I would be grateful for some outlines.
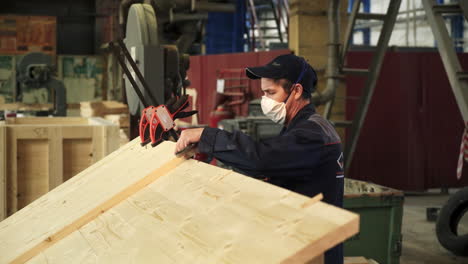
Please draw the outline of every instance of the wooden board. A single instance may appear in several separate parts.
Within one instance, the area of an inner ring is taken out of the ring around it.
[[[16,180],[19,184],[17,186],[16,198],[17,202],[17,208],[20,209],[27,205],[45,193],[49,190],[49,179],[48,175],[49,169],[49,164],[48,160],[49,154],[49,148],[47,139],[22,139],[17,141],[17,163],[18,161]]]
[[[48,111],[54,108],[53,104],[35,104],[15,103],[8,103],[6,104],[0,104],[0,110],[22,111]]]
[[[86,118],[76,117],[23,117],[21,118],[8,118],[5,122],[6,125],[14,125],[12,124],[19,125],[88,125],[91,121]]]
[[[8,119],[0,125],[0,142],[5,142],[0,147],[0,159],[6,165],[1,167],[0,174],[0,220],[22,208],[41,196],[99,160],[119,147],[119,128],[102,119],[70,118],[45,118],[16,118]]]
[[[129,110],[127,105],[116,101],[98,101],[94,102],[80,102],[80,112],[82,117],[89,117],[100,116],[120,114],[128,114]]]
[[[63,139],[63,181],[66,181],[80,172],[85,168],[89,167],[93,162],[92,143],[92,139]]]
[[[344,264],[369,264],[369,263],[366,258],[362,257],[345,257],[344,260]]]
[[[114,124],[118,125],[121,128],[129,128],[130,124],[130,120],[129,113],[125,113],[127,114],[114,114],[104,115],[104,119],[108,120]]]
[[[357,215],[321,202],[311,203],[309,198],[233,172],[193,160],[174,157],[174,142],[164,142],[155,148],[141,147],[137,138],[108,156],[0,223],[0,263],[81,263],[85,262],[112,263],[159,263],[304,263],[317,258],[316,263],[322,263],[323,252],[358,232],[359,219]]]
[[[6,158],[7,156],[6,139],[6,127],[1,125],[5,123],[1,121],[0,122],[0,221],[5,218],[6,218],[7,214],[7,207],[6,203],[7,203],[6,199],[7,195],[6,186],[7,170]]]

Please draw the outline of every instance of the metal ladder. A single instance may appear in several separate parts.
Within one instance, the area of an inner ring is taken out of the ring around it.
[[[287,40],[286,32],[288,32],[288,23],[289,19],[287,15],[289,13],[288,8],[288,0],[248,0],[248,10],[250,17],[249,22],[247,27],[248,31],[248,41],[250,44],[250,49],[253,51],[257,49],[262,50],[267,50],[268,48],[266,44],[267,40],[276,40],[284,44]],[[274,26],[261,26],[270,20],[274,20]],[[282,27],[283,27],[287,30],[283,33]],[[276,31],[276,35],[272,33]]]
[[[360,13],[359,11],[362,0],[355,0],[349,19],[349,22],[345,34],[345,41],[340,53],[340,61],[339,68],[342,77],[348,74],[361,75],[366,77],[365,85],[360,99],[357,111],[352,122],[346,121],[340,123],[346,126],[351,125],[351,134],[346,143],[345,150],[345,174],[349,169],[360,134],[375,88],[385,54],[397,17],[399,9],[401,4],[401,0],[390,0],[386,13]],[[371,63],[368,69],[354,69],[346,67],[346,56],[349,50],[350,44],[353,36],[356,20],[379,20],[383,21],[383,25]],[[331,106],[327,104],[325,116],[329,116],[331,111]],[[339,121],[334,122],[339,125]]]
[[[465,128],[463,133],[457,169],[457,177],[459,180],[462,174],[463,160],[467,161],[467,155],[466,153],[468,146],[468,72],[463,70],[461,66],[456,53],[454,44],[448,32],[443,15],[446,14],[462,14],[468,22],[468,1],[464,0],[460,0],[458,3],[444,4],[438,4],[433,0],[423,0],[422,2],[430,25],[445,69],[455,98],[465,124]]]
[[[464,0],[460,0],[459,3],[443,4],[437,4],[435,0],[423,0],[422,2],[438,48],[444,66],[457,103],[465,123],[468,122],[468,71],[464,71],[461,66],[456,53],[455,48],[447,29],[443,16],[445,14],[463,14],[466,20],[468,21],[468,1]]]

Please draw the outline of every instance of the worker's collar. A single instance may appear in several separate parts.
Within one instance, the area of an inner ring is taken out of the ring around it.
[[[316,112],[315,107],[312,103],[310,103],[306,105],[294,116],[294,118],[287,124],[286,129],[293,127],[299,122],[305,119],[307,119],[313,114]]]

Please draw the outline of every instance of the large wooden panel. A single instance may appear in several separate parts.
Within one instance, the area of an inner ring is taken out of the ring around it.
[[[22,139],[17,141],[17,179],[18,189],[17,193],[18,205],[18,210],[22,208],[44,194],[48,192],[49,188],[49,181],[48,176],[49,172],[48,159],[49,156],[48,139]]]
[[[0,223],[0,262],[27,263],[153,263],[244,263],[305,263],[317,257],[316,263],[320,263],[323,252],[358,232],[359,217],[354,214],[321,202],[312,203],[310,198],[292,192],[233,172],[196,161],[173,156],[175,143],[165,142],[155,148],[141,147],[137,138],[87,169],[7,219]]]
[[[93,163],[92,156],[93,156],[92,149],[92,139],[63,139],[63,181],[66,181],[88,167]]]

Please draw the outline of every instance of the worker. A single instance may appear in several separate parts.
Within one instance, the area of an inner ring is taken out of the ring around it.
[[[316,89],[317,75],[313,68],[303,58],[290,54],[278,56],[265,66],[246,68],[246,74],[251,79],[260,79],[262,92],[261,107],[265,115],[275,122],[285,126],[277,137],[256,141],[249,136],[239,131],[228,132],[217,128],[201,128],[187,129],[182,132],[176,144],[176,152],[181,151],[192,143],[198,143],[198,151],[213,157],[224,163],[237,169],[250,176],[259,177],[270,183],[310,197],[322,193],[325,202],[342,208],[344,175],[343,170],[343,158],[341,141],[334,127],[326,120],[317,113],[314,106],[311,102],[311,94]],[[343,264],[343,256],[342,245],[338,245],[325,253],[325,264]]]

